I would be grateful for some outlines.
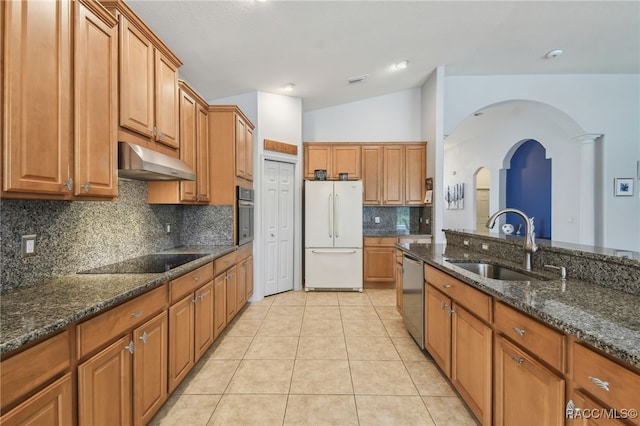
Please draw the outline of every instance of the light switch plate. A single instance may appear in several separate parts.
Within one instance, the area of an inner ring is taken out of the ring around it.
[[[35,244],[36,236],[35,234],[33,235],[26,235],[22,236],[22,257],[26,257],[35,256]]]

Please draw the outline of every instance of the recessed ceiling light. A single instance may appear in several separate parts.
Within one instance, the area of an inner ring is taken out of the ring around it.
[[[290,92],[294,90],[295,86],[295,84],[291,83],[285,84],[282,88],[283,91]]]
[[[406,69],[408,66],[409,61],[407,60],[403,60],[393,65],[393,70],[399,70]]]
[[[555,49],[550,51],[545,54],[545,58],[550,59],[556,58],[557,57],[563,54],[563,50],[559,49]]]

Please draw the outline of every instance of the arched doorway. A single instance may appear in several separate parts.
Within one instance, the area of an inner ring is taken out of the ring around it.
[[[475,176],[475,186],[476,190],[475,197],[476,223],[476,230],[481,232],[490,231],[485,227],[490,214],[490,169],[483,167],[478,170]]]
[[[516,150],[510,160],[510,167],[507,171],[506,194],[506,207],[519,209],[524,212],[530,217],[534,217],[536,238],[552,239],[551,208],[552,169],[551,159],[546,159],[546,150],[538,141],[530,139],[522,143]],[[516,230],[523,220],[515,215],[508,214],[506,222],[512,224]]]

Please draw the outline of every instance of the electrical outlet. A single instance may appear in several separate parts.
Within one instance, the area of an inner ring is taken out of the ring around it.
[[[463,245],[465,246],[469,246],[469,240],[463,240]]]
[[[22,236],[22,257],[27,257],[34,256],[35,254],[35,242],[36,236],[35,234],[33,235],[26,235]]]
[[[428,218],[425,219],[425,224],[428,225],[430,224],[430,219]]]
[[[489,249],[489,245],[487,244],[482,244],[482,248],[483,250],[487,250]]]
[[[171,233],[171,227],[170,223],[166,223],[165,226],[165,231],[167,234]]]
[[[377,224],[381,223],[380,222],[380,217],[374,217],[374,222]]]

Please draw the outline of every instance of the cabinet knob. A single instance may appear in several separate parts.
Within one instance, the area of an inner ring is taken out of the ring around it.
[[[445,284],[444,283],[443,288],[447,289],[451,288],[451,285],[447,284]]]
[[[455,312],[455,310],[451,308],[449,308],[448,311],[448,315],[451,317]]]
[[[90,183],[87,181],[88,182],[84,182],[86,183],[82,185],[82,187],[84,190],[84,191],[88,193],[90,191],[90,187],[91,187]]]
[[[595,377],[589,376],[590,381],[599,388],[606,391],[610,391],[609,384],[608,382]]]
[[[198,282],[202,279],[201,278],[200,276],[196,276],[195,278],[194,276],[194,280],[197,282]]]
[[[523,364],[524,363],[524,359],[516,356],[512,356],[512,359],[519,364]]]
[[[145,332],[143,332],[142,336],[139,337],[139,339],[143,341],[144,344],[146,344],[148,340],[148,334]]]
[[[74,179],[70,178],[68,180],[63,183],[63,186],[67,188],[67,190],[71,191],[73,188],[73,180]]]
[[[517,327],[512,327],[513,331],[517,334],[521,336],[524,336],[525,332],[525,330]]]
[[[205,296],[205,293],[202,293],[199,297],[200,300],[204,300]]]
[[[124,348],[127,349],[132,355],[134,352],[135,346],[133,340],[129,341],[131,342]]]
[[[199,300],[199,299],[197,296],[196,298],[192,300],[194,304],[197,304]]]
[[[137,318],[141,317],[142,313],[142,311],[137,311],[132,313],[131,312],[131,316]]]
[[[441,309],[445,309],[447,306],[448,305],[444,302],[446,301],[441,301]]]

